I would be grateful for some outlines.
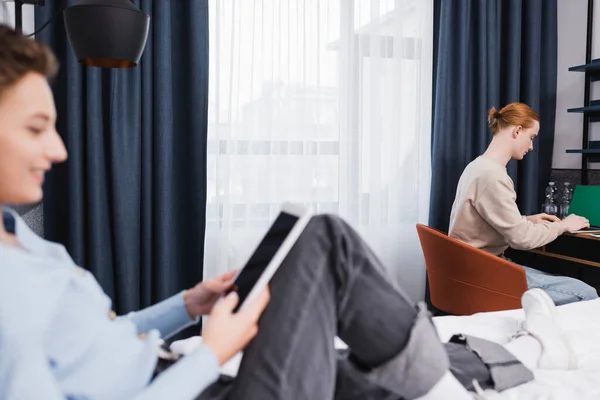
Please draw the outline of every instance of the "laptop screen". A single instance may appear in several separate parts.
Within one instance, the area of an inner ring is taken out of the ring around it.
[[[575,189],[569,209],[569,214],[575,214],[587,218],[590,222],[590,226],[600,227],[600,186],[588,186],[578,185]]]

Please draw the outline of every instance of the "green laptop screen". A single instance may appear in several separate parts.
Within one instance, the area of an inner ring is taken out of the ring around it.
[[[569,214],[574,214],[582,216],[588,219],[593,226],[600,226],[600,186],[588,186],[579,185],[575,189],[569,210]]]

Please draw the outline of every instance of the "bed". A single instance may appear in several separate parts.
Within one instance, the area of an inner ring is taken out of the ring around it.
[[[557,308],[561,324],[579,360],[579,364],[576,370],[564,371],[534,370],[535,380],[515,388],[502,392],[500,398],[508,400],[518,399],[561,400],[600,399],[600,299],[596,300],[566,305]],[[473,335],[500,343],[506,343],[512,334],[517,330],[519,322],[523,320],[524,316],[522,309],[506,311],[476,314],[462,317],[449,316],[433,318],[441,340],[446,341],[455,333],[464,333]]]
[[[577,370],[565,371],[534,370],[535,380],[515,388],[502,392],[499,398],[509,400],[583,400],[600,399],[600,299],[597,300],[570,304],[557,308],[559,317],[570,342],[579,359],[579,364]],[[453,316],[435,317],[434,322],[442,341],[447,341],[454,333],[465,333],[501,343],[506,343],[517,329],[524,317],[523,310],[515,310],[484,313],[458,317]],[[196,337],[173,343],[172,349],[181,354],[185,354],[191,351],[201,343],[201,337]],[[227,375],[235,376],[241,360],[241,354],[239,354],[222,368],[221,372]],[[340,350],[346,347],[337,337],[334,346]]]

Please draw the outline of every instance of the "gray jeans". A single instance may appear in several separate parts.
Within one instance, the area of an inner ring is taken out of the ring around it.
[[[355,231],[339,218],[330,216],[319,216],[313,218],[271,281],[271,301],[260,319],[258,335],[244,351],[244,357],[236,378],[222,378],[202,393],[197,400],[332,400],[388,400],[413,399],[425,395],[449,369],[465,387],[472,390],[474,378],[483,386],[503,390],[533,379],[533,374],[500,345],[481,339],[467,337],[442,346],[424,304],[414,305],[401,290],[392,284],[380,262]],[[349,357],[338,357],[332,341],[337,334],[352,349]]]
[[[236,379],[218,381],[199,396],[200,400],[230,399],[259,400],[318,400],[341,399],[372,400],[412,399],[426,394],[439,380],[449,368],[448,356],[426,312],[413,304],[406,295],[391,283],[381,264],[369,248],[353,230],[339,218],[330,216],[319,216],[313,218],[271,281],[271,300],[260,320],[258,335],[245,350],[241,366]],[[347,359],[339,359],[332,343],[336,334],[349,346],[353,354]]]
[[[564,276],[556,276],[530,267],[522,266],[526,273],[526,277],[529,288],[539,288],[544,290],[552,299],[556,305],[561,305],[579,301],[592,300],[598,298],[597,290],[589,285],[577,279]]]

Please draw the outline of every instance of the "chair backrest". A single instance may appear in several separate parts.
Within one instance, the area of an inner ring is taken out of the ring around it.
[[[521,267],[500,257],[493,255],[452,238],[441,232],[421,224],[417,224],[417,230],[425,259],[431,299],[433,306],[441,310],[454,315],[468,315],[478,312],[496,311],[521,308],[521,296],[527,289],[527,284],[525,272]]]

